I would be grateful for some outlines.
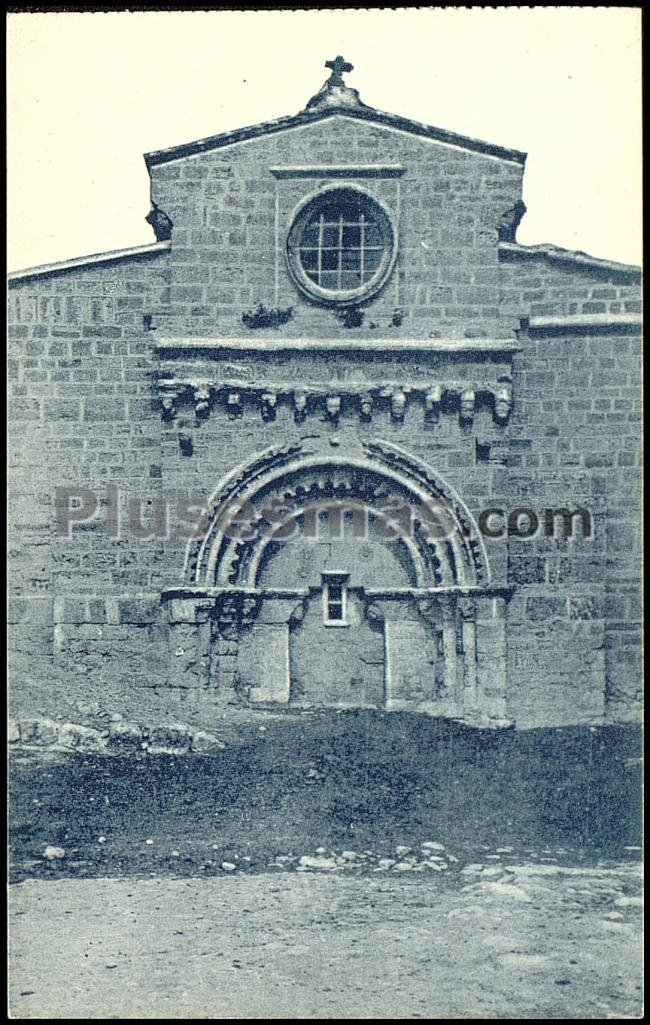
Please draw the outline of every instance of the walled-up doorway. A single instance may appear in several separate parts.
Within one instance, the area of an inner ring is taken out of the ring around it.
[[[295,588],[306,592],[299,615],[293,617],[289,633],[289,702],[299,706],[363,707],[384,708],[386,703],[386,675],[385,634],[383,622],[367,614],[376,589],[392,590],[412,587],[414,582],[404,541],[372,511],[358,506],[346,508],[343,503],[320,507],[315,516],[301,515],[295,519],[292,529],[268,547],[259,575],[259,583],[265,589]]]

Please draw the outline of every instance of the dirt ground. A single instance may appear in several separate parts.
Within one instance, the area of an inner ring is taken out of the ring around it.
[[[125,880],[30,880],[12,888],[10,912],[10,1006],[12,1018],[235,1019],[581,1018],[636,1017],[641,1015],[639,865],[608,868],[558,868],[547,866],[513,867],[498,879],[480,873],[447,877],[376,875],[347,876],[345,872],[238,875],[230,878]]]
[[[576,727],[494,734],[418,717],[337,713],[258,727],[214,756],[110,757],[17,751],[10,765],[10,1005],[12,1018],[242,1018],[595,1018],[640,1016],[640,734],[637,729]]]

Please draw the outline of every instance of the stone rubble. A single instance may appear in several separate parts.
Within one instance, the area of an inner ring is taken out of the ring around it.
[[[22,720],[8,719],[8,740],[11,747],[48,749],[89,754],[118,755],[156,755],[217,754],[225,749],[226,745],[214,735],[203,730],[195,730],[183,724],[173,724],[147,727],[136,723],[124,721],[120,713],[112,713],[108,720],[107,728],[102,730],[70,722],[60,723],[47,719]]]
[[[60,860],[66,857],[66,853],[65,849],[57,846],[47,845],[43,852],[43,857],[49,861]]]

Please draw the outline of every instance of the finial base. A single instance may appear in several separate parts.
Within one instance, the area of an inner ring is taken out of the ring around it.
[[[345,85],[331,85],[329,79],[317,94],[310,99],[305,108],[311,111],[332,108],[347,108],[364,107],[365,105],[361,100],[357,90]]]

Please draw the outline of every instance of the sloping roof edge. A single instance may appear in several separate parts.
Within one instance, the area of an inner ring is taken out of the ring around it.
[[[584,252],[565,249],[549,243],[543,244],[526,246],[515,242],[498,242],[499,252],[509,255],[524,257],[534,257],[541,256],[551,261],[563,263],[572,263],[623,274],[638,276],[642,275],[642,268],[637,265],[623,263],[593,256]]]
[[[54,274],[77,268],[115,262],[125,259],[156,254],[169,251],[171,247],[171,241],[161,241],[151,244],[114,251],[110,251],[71,259],[54,263],[32,267],[8,273],[9,284],[31,278]]]
[[[161,150],[145,153],[144,158],[148,169],[180,158],[194,155],[281,131],[314,123],[333,116],[343,116],[366,121],[465,149],[523,165],[527,157],[526,153],[455,133],[370,107],[361,106],[353,108],[335,107],[322,110],[304,110],[297,114],[241,128]]]

